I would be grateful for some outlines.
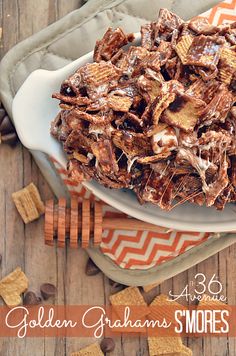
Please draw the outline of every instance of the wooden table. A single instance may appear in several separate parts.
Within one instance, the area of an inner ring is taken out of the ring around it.
[[[21,266],[30,280],[30,290],[38,291],[40,284],[44,282],[54,283],[58,289],[58,296],[54,303],[61,304],[102,304],[107,302],[110,291],[110,286],[106,277],[102,274],[92,277],[87,277],[84,272],[87,257],[85,252],[80,250],[61,249],[45,247],[43,241],[43,218],[31,225],[24,226],[11,200],[11,194],[32,181],[38,186],[44,199],[51,197],[52,193],[27,150],[19,144],[15,149],[0,145],[0,236],[1,240],[0,249],[2,256],[1,277],[12,271],[17,266]],[[72,0],[68,1],[58,0],[43,0],[39,1],[27,0],[0,0],[0,26],[3,30],[0,52],[1,57],[17,43],[82,5],[82,0]],[[236,244],[231,247],[210,258],[198,265],[163,283],[156,288],[156,292],[167,293],[171,289],[179,293],[187,283],[191,281],[197,272],[203,272],[209,280],[215,272],[219,276],[224,288],[223,292],[228,298],[230,304],[236,305]],[[31,356],[53,355],[57,356],[68,355],[93,341],[81,338],[38,338],[34,339],[28,338],[23,340],[15,339],[0,339],[0,356],[20,356],[24,355]],[[191,338],[185,342],[192,348],[194,356],[231,356],[236,355],[236,344],[235,339],[219,338]],[[116,340],[116,349],[112,355],[121,356],[119,355],[135,356],[148,355],[147,343],[144,338],[124,336]]]

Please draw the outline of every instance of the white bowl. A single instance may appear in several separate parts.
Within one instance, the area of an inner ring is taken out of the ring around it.
[[[50,123],[55,117],[59,110],[58,100],[51,98],[53,92],[59,91],[62,81],[75,71],[79,67],[89,62],[92,62],[92,51],[82,57],[60,69],[55,71],[39,70],[34,71],[27,79],[21,87],[15,97],[13,103],[13,117],[17,132],[23,144],[29,149],[42,151],[55,158],[64,167],[66,167],[66,157],[59,142],[50,135]],[[106,188],[94,181],[82,183],[98,197],[112,206],[132,216],[144,221],[158,225],[187,231],[216,232],[231,231],[236,230],[236,207],[232,204],[228,204],[224,210],[219,212],[212,208],[201,207],[188,203],[179,206],[171,212],[165,212],[153,204],[140,205],[134,193],[130,191],[118,190],[111,190]]]

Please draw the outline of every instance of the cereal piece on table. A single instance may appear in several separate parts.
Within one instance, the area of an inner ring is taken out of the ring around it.
[[[198,121],[200,117],[201,112],[200,111],[205,107],[205,103],[201,100],[188,95],[182,93],[178,93],[175,98],[175,99],[168,107],[164,112],[162,116],[163,121],[164,121],[171,125],[179,128],[186,132],[192,132]]]
[[[175,51],[176,51],[182,63],[182,64],[186,64],[186,59],[188,51],[193,41],[193,37],[191,35],[182,36],[180,40],[175,47]]]
[[[192,356],[193,354],[192,350],[184,345],[182,345],[182,347],[181,356]]]
[[[167,353],[162,356],[192,356],[193,354],[192,350],[184,345],[182,345],[182,348],[180,352],[177,352]]]
[[[164,355],[168,354],[181,355],[182,349],[183,346],[181,337],[148,337],[149,355],[152,356]]]
[[[21,190],[21,191],[13,193],[12,196],[14,202],[18,211],[22,218],[25,224],[26,224],[35,220],[39,218],[39,214],[37,209],[31,197],[29,192],[26,190]]]
[[[146,306],[146,304],[144,300],[142,295],[137,287],[129,287],[124,290],[114,295],[110,296],[110,301],[112,305],[135,305]]]
[[[43,201],[41,199],[39,192],[37,188],[34,184],[35,183],[30,183],[26,188],[29,192],[33,200],[38,211],[40,215],[44,213],[45,211],[45,209]]]
[[[16,207],[24,222],[26,224],[35,220],[39,218],[44,212],[44,205],[40,197],[39,193],[37,189],[33,183],[31,183],[31,184],[24,188],[12,194],[12,197]]]
[[[81,351],[71,353],[71,356],[103,356],[104,354],[101,350],[101,349],[99,345],[100,344],[94,343],[80,350]]]
[[[21,294],[27,290],[28,286],[28,280],[26,276],[19,266],[15,270],[5,277],[0,281],[0,295],[8,306],[10,307],[14,307],[19,305],[22,303]]]
[[[161,294],[155,298],[149,306],[150,307],[150,311],[149,318],[152,320],[161,320],[165,318],[168,323],[170,322],[175,323],[175,319],[174,315],[176,309],[180,310],[184,310],[187,308],[182,305],[174,301],[168,300],[168,296],[163,294]]]
[[[147,305],[140,291],[137,287],[129,287],[117,293],[110,296],[109,298],[111,303],[118,315],[123,317],[123,311],[118,307],[124,307],[128,306],[132,307],[137,307],[137,309],[135,308],[135,317],[140,318],[147,315],[149,312]]]

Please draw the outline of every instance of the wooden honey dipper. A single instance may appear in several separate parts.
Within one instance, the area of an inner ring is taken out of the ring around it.
[[[90,200],[84,199],[80,203],[77,198],[73,197],[71,200],[71,204],[70,208],[66,207],[66,199],[61,197],[56,205],[53,200],[46,201],[45,206],[45,243],[52,246],[54,243],[54,239],[57,239],[57,243],[59,247],[65,247],[66,238],[69,238],[70,242],[70,247],[77,248],[81,245],[82,248],[86,248],[90,246],[99,246],[102,239],[102,232],[104,229],[113,230],[121,229],[122,230],[137,230],[159,232],[167,232],[167,230],[161,227],[132,218],[107,218],[102,216],[102,204],[95,201],[92,208]]]

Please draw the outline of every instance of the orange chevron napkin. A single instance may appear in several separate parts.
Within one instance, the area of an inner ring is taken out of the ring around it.
[[[172,259],[197,245],[202,243],[211,238],[211,234],[207,233],[176,231],[172,231],[166,232],[163,228],[163,233],[157,233],[145,231],[123,231],[119,230],[111,231],[104,231],[103,236],[102,243],[100,247],[103,253],[113,260],[116,264],[123,268],[130,269],[148,269],[166,261]],[[210,23],[217,25],[227,22],[232,22],[236,21],[236,0],[226,0],[200,16],[207,17]],[[66,171],[61,168],[56,161],[52,159],[54,165],[71,194],[84,198],[94,198],[90,192],[85,189],[82,185],[78,185],[68,179]],[[104,215],[113,217],[122,214],[108,205],[104,205]]]

